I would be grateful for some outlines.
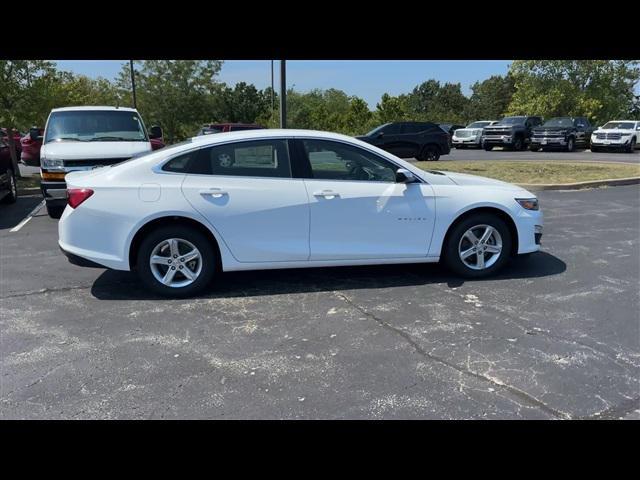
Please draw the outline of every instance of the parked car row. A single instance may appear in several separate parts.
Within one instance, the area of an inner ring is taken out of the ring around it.
[[[561,150],[571,152],[578,148],[589,149],[594,152],[602,151],[606,149],[615,149],[632,152],[637,148],[640,135],[640,121],[621,120],[611,121],[598,128],[593,127],[586,117],[555,117],[544,122],[541,116],[509,116],[497,121],[484,121],[474,122],[465,128],[455,130],[452,137],[452,145],[457,148],[466,148],[471,146],[489,151],[498,146],[508,150],[520,151],[527,148],[532,151]]]

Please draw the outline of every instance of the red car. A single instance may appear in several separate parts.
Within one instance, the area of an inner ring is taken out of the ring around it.
[[[202,126],[197,133],[196,136],[218,133],[247,130],[264,129],[265,127],[257,124],[235,123],[219,123],[217,124],[207,124]]]
[[[29,166],[36,167],[40,167],[40,149],[42,145],[42,137],[44,134],[44,128],[32,127],[28,135],[24,136],[20,141],[21,147],[21,163]]]
[[[21,135],[19,131],[15,129],[13,129],[13,135],[14,143],[18,157],[21,155]],[[1,129],[0,127],[0,136],[3,141],[8,142],[7,132],[7,128],[2,127]]]

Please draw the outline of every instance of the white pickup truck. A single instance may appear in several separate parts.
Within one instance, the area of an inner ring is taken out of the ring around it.
[[[607,122],[607,123],[593,132],[591,138],[591,152],[598,152],[607,149],[620,149],[630,153],[634,151],[640,143],[640,121],[630,120],[616,120]]]
[[[93,169],[99,166],[110,165],[121,162],[139,154],[161,147],[162,130],[158,127],[153,127],[149,135],[137,110],[130,108],[103,106],[57,108],[52,110],[46,123],[40,155],[41,177],[41,189],[46,202],[47,212],[52,218],[60,218],[66,205],[67,196],[65,176],[68,172]]]
[[[452,145],[456,148],[465,148],[468,146],[473,146],[478,148],[482,148],[482,136],[484,127],[498,123],[496,120],[485,120],[483,121],[477,121],[470,124],[465,128],[455,130],[452,139]]]

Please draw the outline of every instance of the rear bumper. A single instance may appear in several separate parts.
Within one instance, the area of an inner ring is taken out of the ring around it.
[[[61,251],[67,258],[69,262],[74,265],[83,267],[92,268],[106,268],[106,267],[97,263],[87,259],[74,254],[70,252],[59,246]]]
[[[42,181],[41,184],[41,189],[43,196],[48,203],[57,202],[62,203],[66,203],[67,199],[67,187],[65,182],[46,182]]]

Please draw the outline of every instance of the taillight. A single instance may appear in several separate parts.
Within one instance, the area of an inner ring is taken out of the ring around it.
[[[76,208],[92,195],[94,192],[93,190],[86,188],[76,189],[72,188],[67,190],[68,196],[68,203],[71,208]]]

